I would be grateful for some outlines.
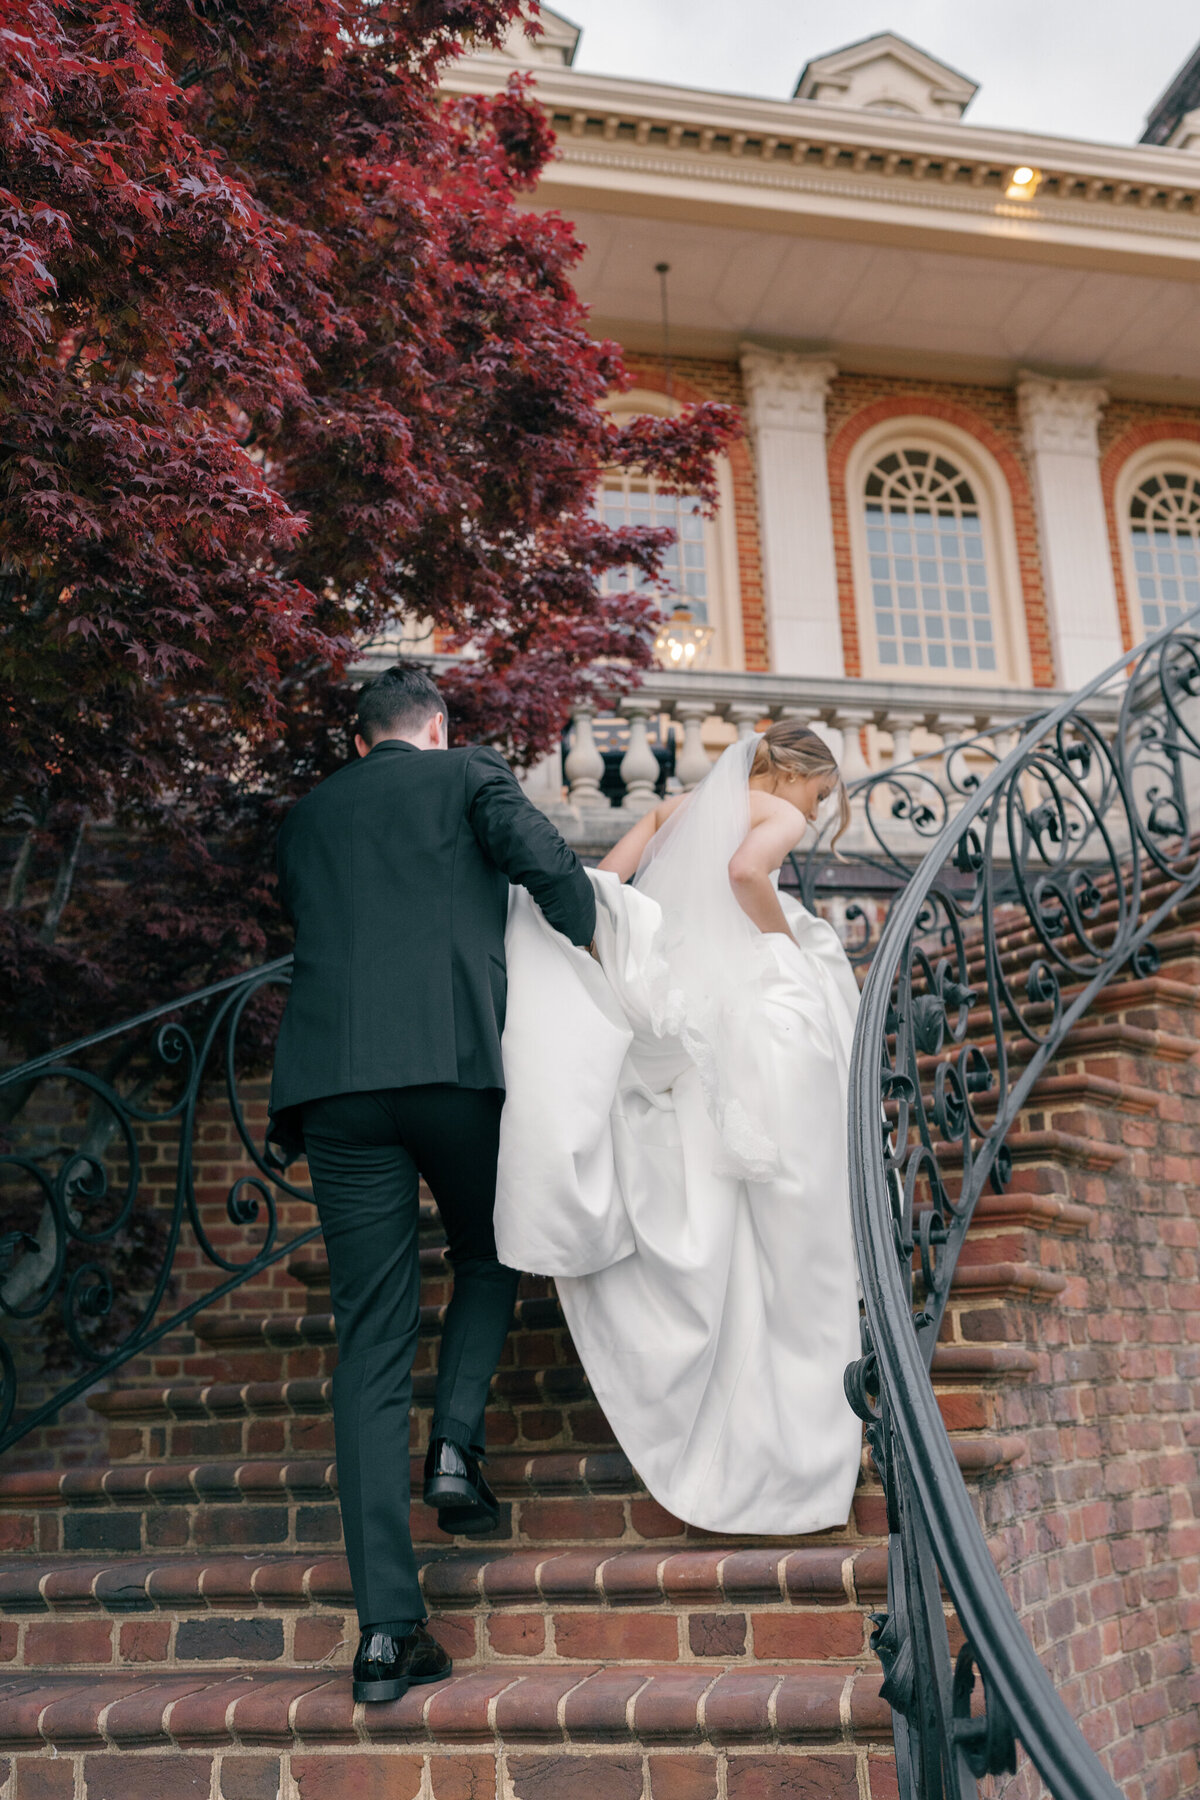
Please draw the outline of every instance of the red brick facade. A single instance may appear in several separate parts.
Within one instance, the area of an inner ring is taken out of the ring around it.
[[[845,669],[851,677],[863,672],[850,540],[850,501],[846,489],[846,468],[851,451],[864,433],[886,420],[912,414],[952,424],[976,440],[995,459],[1007,484],[1011,504],[1026,631],[1034,686],[1054,687],[1056,676],[1033,493],[1014,390],[1006,388],[844,373],[832,381],[827,402],[827,433],[832,520]],[[1167,408],[1146,402],[1114,400],[1104,410],[1100,423],[1101,472],[1122,635],[1127,646],[1135,640],[1124,575],[1119,523],[1114,510],[1115,485],[1127,457],[1151,442],[1182,438],[1200,444],[1200,409]],[[763,671],[771,666],[768,622],[766,617],[755,469],[749,439],[743,437],[730,451],[746,668]],[[682,401],[716,400],[744,409],[744,393],[737,363],[694,358],[672,362],[673,394]],[[626,360],[638,387],[666,391],[662,359],[629,353]]]
[[[1185,439],[1200,445],[1200,414],[1193,410],[1165,409],[1142,402],[1117,400],[1105,408],[1100,425],[1101,477],[1123,642],[1129,648],[1142,633],[1134,628],[1136,596],[1128,595],[1121,541],[1126,522],[1117,518],[1116,487],[1121,471],[1132,454],[1153,443]]]
[[[736,537],[745,663],[748,670],[767,670],[770,666],[770,652],[766,625],[756,475],[748,441],[744,436],[730,447],[729,456],[734,496]],[[671,391],[680,402],[716,401],[744,409],[744,393],[738,364],[696,359],[671,360]],[[665,368],[662,359],[629,354],[624,358],[637,386],[656,392],[666,392]]]
[[[1015,395],[1009,390],[871,376],[838,375],[831,387],[827,408],[831,502],[846,673],[853,676],[862,672],[851,558],[849,501],[846,491],[846,464],[852,447],[865,432],[885,420],[913,414],[953,424],[979,442],[996,460],[1009,486],[1034,686],[1054,686],[1053,662],[1031,486],[1022,444]]]

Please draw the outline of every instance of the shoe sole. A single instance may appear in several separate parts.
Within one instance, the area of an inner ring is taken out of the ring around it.
[[[396,1700],[402,1697],[411,1686],[430,1685],[447,1679],[453,1672],[452,1662],[444,1671],[435,1674],[405,1679],[398,1678],[373,1681],[352,1681],[354,1702],[378,1703]]]
[[[470,1480],[463,1476],[441,1475],[432,1477],[424,1483],[423,1496],[425,1503],[439,1509],[458,1509],[475,1510],[479,1508],[488,1509],[478,1490]]]
[[[423,1494],[424,1503],[437,1508],[439,1528],[448,1535],[479,1535],[493,1532],[499,1524],[500,1508],[487,1503],[470,1481],[463,1477],[437,1476],[425,1483]]]
[[[440,1530],[450,1536],[464,1535],[468,1536],[483,1535],[494,1532],[499,1526],[499,1512],[494,1513],[481,1505],[469,1510],[449,1508],[440,1509],[438,1513],[438,1525]]]

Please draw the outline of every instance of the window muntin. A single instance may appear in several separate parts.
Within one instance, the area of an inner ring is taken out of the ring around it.
[[[1135,488],[1129,504],[1129,524],[1135,576],[1144,634],[1149,634],[1180,619],[1187,610],[1200,603],[1200,472],[1181,467],[1160,468],[1144,477]]]
[[[880,667],[989,673],[997,670],[995,627],[983,521],[975,490],[964,472],[942,451],[907,444],[878,457],[867,472],[864,495],[866,536],[877,655]]]
[[[607,526],[649,526],[674,530],[677,540],[667,548],[662,560],[663,577],[699,623],[709,623],[710,576],[703,516],[697,496],[663,494],[650,479],[609,477],[604,482],[598,500],[599,515]],[[634,568],[627,566],[604,573],[602,590],[611,593],[649,590],[651,584]]]

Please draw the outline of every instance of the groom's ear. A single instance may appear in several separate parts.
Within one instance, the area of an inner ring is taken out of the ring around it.
[[[354,742],[359,757],[365,757],[369,754],[371,747],[361,733],[355,733]]]

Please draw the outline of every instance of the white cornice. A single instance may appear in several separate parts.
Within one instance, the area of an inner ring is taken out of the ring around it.
[[[539,69],[536,93],[555,121],[561,159],[542,179],[560,185],[572,168],[634,172],[650,183],[679,181],[829,197],[851,213],[859,206],[889,214],[912,206],[931,214],[1022,226],[1052,240],[1061,228],[1067,241],[1083,230],[1180,243],[1191,251],[1200,237],[1200,159],[1193,153],[1153,146],[1119,146],[995,129],[952,121],[791,101],[767,100],[595,75],[577,70]],[[445,79],[448,91],[490,91],[504,84],[513,65],[495,57],[479,56],[456,64]],[[1034,201],[1008,201],[1003,193],[1013,168],[1025,163],[1041,170],[1042,182]]]

